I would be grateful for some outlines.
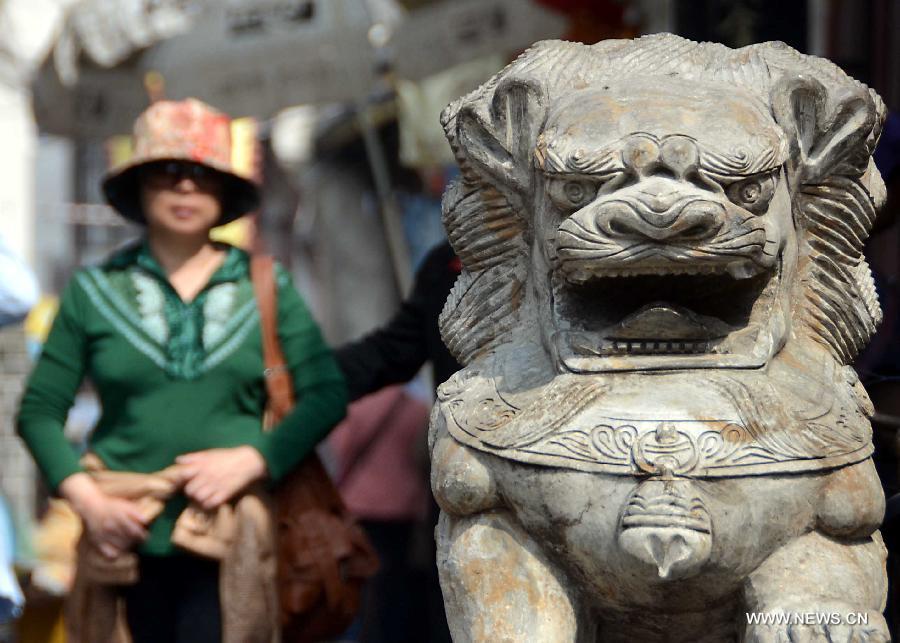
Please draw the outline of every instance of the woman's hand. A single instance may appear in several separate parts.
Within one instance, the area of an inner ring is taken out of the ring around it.
[[[186,483],[184,491],[187,496],[207,510],[212,510],[232,498],[252,483],[267,477],[267,466],[261,454],[254,447],[242,446],[233,448],[211,449],[183,455],[176,458],[176,462],[183,466]]]
[[[147,535],[145,519],[136,504],[128,500],[112,497],[103,493],[87,473],[76,473],[66,478],[59,486],[59,492],[66,499],[81,518],[88,536],[103,554],[112,559],[146,539]]]

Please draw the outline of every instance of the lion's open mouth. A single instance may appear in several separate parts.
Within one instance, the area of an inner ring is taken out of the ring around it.
[[[718,366],[755,366],[772,345],[768,330],[776,271],[759,272],[749,276],[737,276],[720,264],[711,266],[631,267],[621,270],[603,270],[575,283],[559,274],[554,275],[553,299],[557,349],[564,362],[574,370],[608,370]]]

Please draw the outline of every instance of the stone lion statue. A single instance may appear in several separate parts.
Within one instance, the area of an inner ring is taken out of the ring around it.
[[[464,267],[440,318],[444,340],[465,368],[440,387],[430,429],[433,492],[443,512],[437,531],[439,569],[452,635],[462,641],[887,641],[885,551],[879,532],[885,500],[872,463],[871,404],[849,363],[870,338],[881,314],[862,248],[884,196],[884,185],[870,158],[886,111],[878,95],[831,64],[773,41],[739,49],[659,35],[586,45],[555,41],[539,42],[477,90],[448,106],[441,118],[462,173],[444,196],[444,225]]]

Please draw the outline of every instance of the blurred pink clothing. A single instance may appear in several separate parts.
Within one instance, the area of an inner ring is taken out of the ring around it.
[[[426,514],[428,495],[427,471],[425,461],[425,435],[429,410],[427,405],[409,396],[401,386],[392,386],[365,397],[350,405],[346,419],[332,431],[326,443],[336,463],[335,479],[339,490],[350,511],[359,519],[386,521],[422,520]]]

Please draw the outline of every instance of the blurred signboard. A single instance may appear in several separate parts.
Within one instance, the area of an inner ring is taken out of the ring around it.
[[[376,74],[376,58],[368,38],[372,20],[365,0],[221,0],[203,3],[192,30],[164,41],[135,56],[129,63],[109,70],[86,66],[74,88],[64,88],[47,64],[35,85],[35,110],[41,130],[55,134],[96,138],[129,132],[134,117],[148,104],[142,78],[148,71],[159,71],[164,79],[167,98],[197,97],[235,116],[269,117],[291,105],[344,102],[368,95]],[[513,53],[540,39],[559,36],[565,28],[564,19],[526,0],[442,0],[408,12],[391,39],[386,52],[399,76],[417,80],[464,61],[495,52]]]
[[[568,22],[564,17],[527,0],[455,0],[429,4],[411,13],[391,43],[396,53],[394,68],[399,76],[407,79],[418,80],[463,62],[494,53],[512,54],[528,47],[537,40],[559,38],[565,31]]]
[[[235,115],[269,117],[279,110],[292,105],[350,100],[358,89],[348,82],[348,70],[369,62],[358,60],[361,46],[367,47],[368,17],[363,3],[358,0],[229,0],[210,7],[192,32],[160,43],[145,54],[142,65],[160,71],[165,79],[167,95],[177,98],[196,96]],[[372,71],[364,78],[371,83]]]
[[[166,97],[177,99],[194,96],[234,115],[268,117],[286,106],[301,104],[351,100],[354,88],[347,80],[347,65],[360,63],[347,57],[349,41],[367,43],[368,18],[360,0],[220,0],[201,4],[193,30],[158,43],[122,66],[106,70],[86,63],[74,88],[62,87],[51,64],[46,65],[34,87],[35,114],[43,132],[93,138],[128,132],[135,116],[148,105],[144,82],[145,73],[158,70],[164,79]]]

